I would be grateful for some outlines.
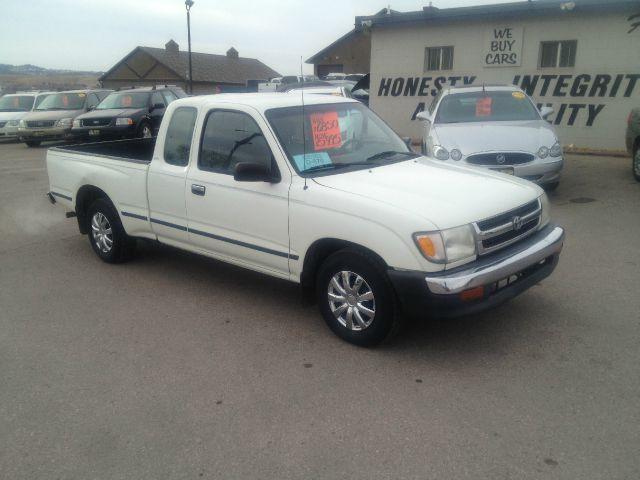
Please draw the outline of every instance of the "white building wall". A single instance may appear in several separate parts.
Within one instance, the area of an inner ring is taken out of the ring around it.
[[[516,83],[522,86],[522,80],[538,80],[532,95],[536,103],[554,106],[555,112],[549,119],[555,124],[563,144],[592,149],[623,150],[627,115],[634,105],[640,105],[640,28],[630,34],[628,16],[639,11],[594,16],[560,11],[557,17],[515,18],[509,20],[450,22],[446,24],[427,24],[374,26],[372,30],[371,73],[371,108],[384,118],[399,134],[421,139],[421,121],[411,119],[422,108],[429,105],[440,84]],[[484,66],[487,40],[493,30],[507,27],[523,31],[520,66],[496,67]],[[578,40],[575,67],[565,68],[538,68],[540,41]],[[453,71],[424,71],[425,47],[454,46]],[[406,88],[408,82],[416,82],[416,77],[420,83],[416,92]],[[544,91],[545,81],[549,87]]]

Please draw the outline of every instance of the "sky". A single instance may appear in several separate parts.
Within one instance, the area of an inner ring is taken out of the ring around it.
[[[17,64],[32,64],[47,68],[106,71],[137,46],[162,47],[172,37],[182,49],[187,50],[187,33],[184,0],[2,0],[0,36],[0,63]],[[401,11],[417,11],[430,2],[411,0],[321,0],[196,0],[191,13],[192,51],[223,54],[233,45],[242,56],[256,58],[283,74],[294,74],[300,71],[300,59],[305,60],[353,28],[355,15],[372,15],[386,6]],[[434,0],[432,5],[441,8],[501,2],[493,0]],[[304,65],[305,74],[312,72],[312,66]]]

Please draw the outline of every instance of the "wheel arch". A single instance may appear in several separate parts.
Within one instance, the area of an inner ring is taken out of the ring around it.
[[[78,191],[76,195],[75,208],[79,229],[82,234],[87,234],[89,230],[89,225],[88,212],[89,208],[97,199],[102,198],[109,202],[113,206],[116,211],[115,206],[107,194],[101,189],[93,185],[83,185]]]

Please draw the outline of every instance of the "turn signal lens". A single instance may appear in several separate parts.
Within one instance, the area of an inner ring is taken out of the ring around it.
[[[417,245],[422,254],[429,260],[436,263],[444,263],[446,260],[446,255],[441,234],[437,232],[417,234],[413,237]]]
[[[480,286],[467,290],[460,293],[459,296],[462,301],[470,301],[477,300],[483,298],[484,294],[484,286]]]

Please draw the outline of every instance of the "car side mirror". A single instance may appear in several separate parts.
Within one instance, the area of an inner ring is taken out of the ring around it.
[[[234,180],[241,182],[265,182],[274,183],[280,179],[273,176],[269,167],[263,163],[251,162],[241,162],[236,164],[234,170]]]
[[[96,109],[96,105],[90,105],[87,110],[90,111],[92,111]]]
[[[157,103],[151,106],[150,111],[161,109],[164,109],[165,107],[165,105],[160,103]]]
[[[417,119],[425,121],[432,122],[432,118],[428,111],[420,111],[416,116]]]
[[[547,106],[540,108],[540,113],[542,118],[546,120],[548,116],[549,116],[554,113],[554,108]]]

